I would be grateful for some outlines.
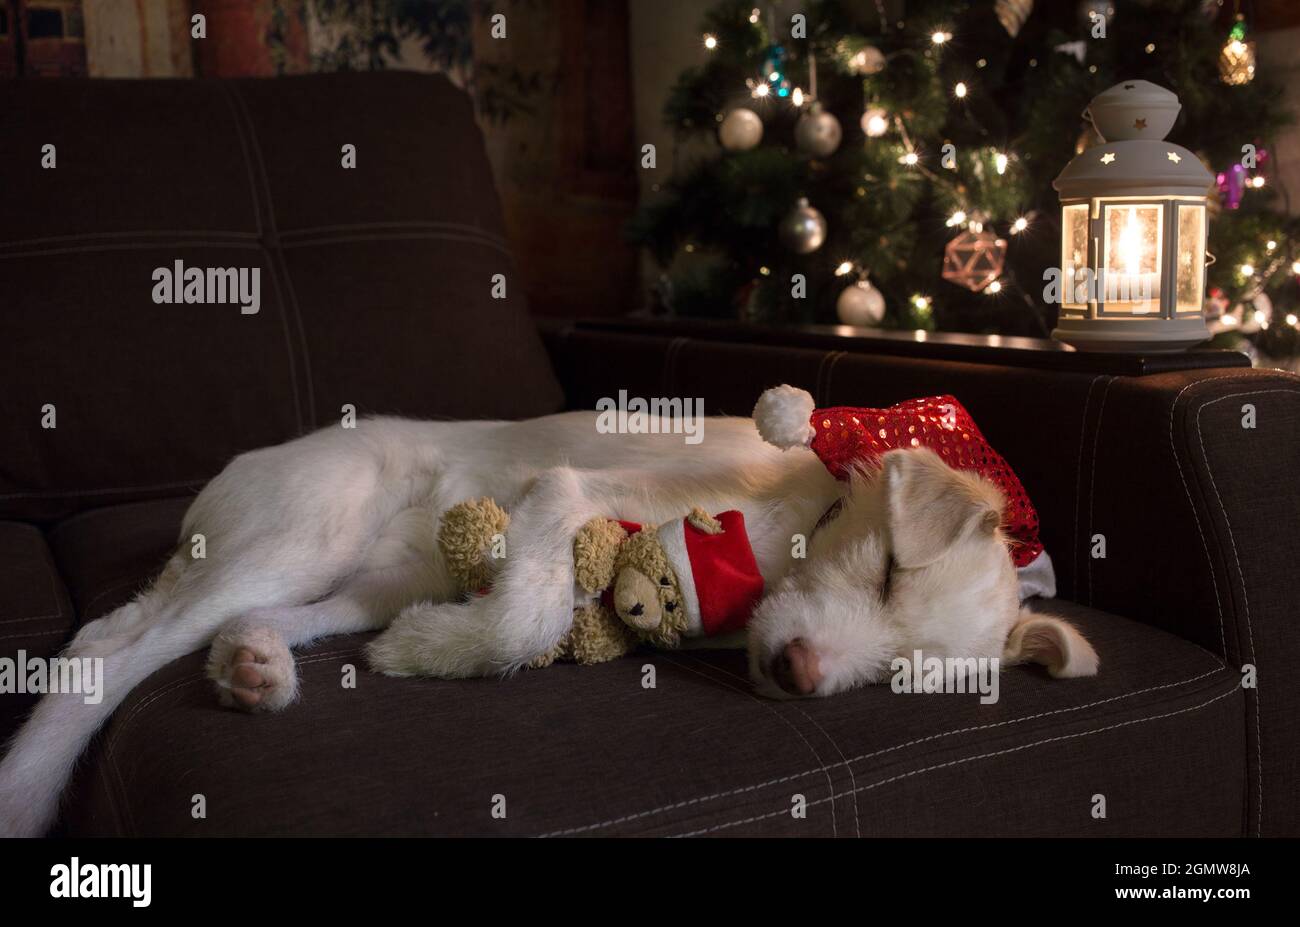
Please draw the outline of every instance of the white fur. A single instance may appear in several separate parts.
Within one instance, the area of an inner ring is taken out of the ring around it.
[[[135,687],[162,665],[210,644],[209,672],[225,700],[238,688],[235,655],[247,649],[260,677],[258,709],[277,710],[297,697],[297,678],[288,649],[327,635],[387,628],[369,647],[371,666],[387,674],[456,677],[510,673],[553,646],[568,629],[576,599],[570,546],[577,528],[596,514],[658,524],[699,505],[709,511],[742,510],[759,565],[773,592],[755,617],[750,646],[757,681],[764,685],[763,661],[792,636],[810,637],[828,671],[818,696],[878,678],[880,661],[916,646],[964,655],[999,654],[1017,615],[1015,575],[1000,541],[970,541],[904,580],[895,606],[872,607],[886,527],[874,482],[861,480],[848,495],[842,515],[815,536],[807,562],[791,559],[791,536],[810,533],[828,507],[847,492],[810,451],[781,451],[763,442],[750,419],[711,419],[702,445],[688,445],[675,434],[609,435],[596,432],[594,412],[578,412],[521,422],[427,423],[379,417],[352,429],[332,428],[238,457],[201,492],[184,518],[181,547],[152,588],[106,617],[86,625],[67,648],[68,655],[104,657],[104,699],[91,706],[74,694],[43,698],[0,762],[0,834],[41,834],[53,823],[62,790],[88,740]],[[440,514],[457,501],[492,495],[512,514],[505,557],[489,593],[459,605],[435,541]],[[187,540],[195,533],[206,535],[207,558],[191,560]]]

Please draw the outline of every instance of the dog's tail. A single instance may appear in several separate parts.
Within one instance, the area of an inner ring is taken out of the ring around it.
[[[77,760],[91,739],[135,686],[166,664],[209,643],[223,620],[233,611],[253,605],[219,598],[208,601],[177,592],[166,571],[156,585],[103,619],[87,625],[63,654],[65,659],[98,660],[98,692],[50,692],[44,696],[10,744],[0,766],[0,836],[40,836],[49,830],[57,816],[60,796],[72,776]]]

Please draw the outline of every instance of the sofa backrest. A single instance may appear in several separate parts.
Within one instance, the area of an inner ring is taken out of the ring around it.
[[[394,72],[237,80],[54,80],[0,83],[0,518],[51,519],[86,507],[180,492],[199,486],[236,453],[340,422],[346,410],[433,418],[514,418],[554,412],[563,399],[514,277],[496,193],[470,100],[441,76]],[[259,283],[257,312],[241,309],[227,268],[243,268],[246,288]],[[160,268],[177,274],[181,277],[171,295]],[[503,274],[506,298],[493,298],[496,274]]]

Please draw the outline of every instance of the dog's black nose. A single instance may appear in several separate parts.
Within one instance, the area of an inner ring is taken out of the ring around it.
[[[641,616],[644,612],[644,607],[642,603],[638,602],[629,610],[629,614],[636,616]]]

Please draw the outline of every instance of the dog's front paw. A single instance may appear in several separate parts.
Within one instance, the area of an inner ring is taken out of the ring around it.
[[[247,711],[279,711],[298,697],[298,680],[295,663],[291,652],[279,634],[267,628],[241,628],[224,631],[218,635],[211,646],[206,673],[216,683],[219,700],[223,706],[240,708]]]

